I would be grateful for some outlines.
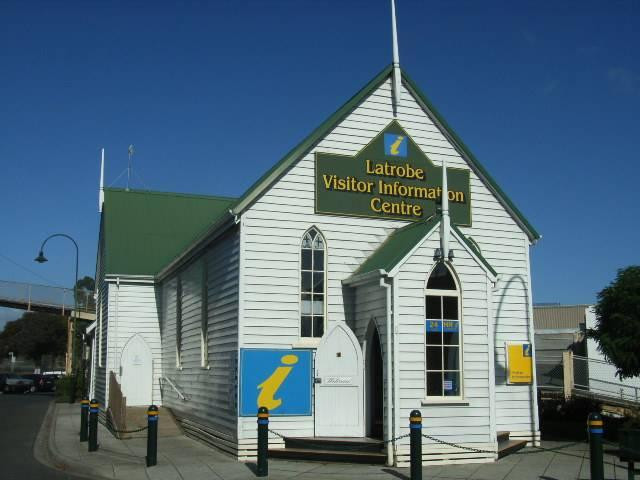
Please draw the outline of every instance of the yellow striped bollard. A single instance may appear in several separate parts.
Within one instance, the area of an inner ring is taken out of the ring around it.
[[[591,413],[588,417],[588,431],[590,447],[590,462],[591,480],[604,480],[603,454],[602,439],[604,431],[602,417],[597,413]]]

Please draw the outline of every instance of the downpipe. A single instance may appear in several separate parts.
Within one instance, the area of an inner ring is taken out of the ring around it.
[[[387,426],[386,430],[387,452],[387,466],[393,466],[394,460],[393,442],[390,441],[393,437],[393,406],[392,383],[392,339],[392,317],[393,313],[392,306],[392,283],[387,283],[384,278],[380,278],[380,286],[386,289],[386,367],[387,377],[386,388],[387,398],[386,407]]]

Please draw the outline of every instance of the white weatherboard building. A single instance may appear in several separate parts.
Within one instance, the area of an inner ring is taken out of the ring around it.
[[[506,436],[535,443],[539,440],[535,378],[531,367],[533,334],[529,248],[540,236],[406,74],[396,66],[384,69],[237,199],[104,188],[97,272],[99,306],[93,364],[92,395],[106,405],[110,372],[114,372],[129,405],[159,404],[170,408],[187,433],[246,460],[256,457],[256,414],[259,404],[270,408],[270,428],[289,438],[392,439],[409,433],[409,412],[421,410],[425,433],[451,443],[486,451],[481,453],[423,440],[424,462],[485,462],[497,459],[498,441]],[[382,460],[400,465],[408,462],[409,444],[406,437],[382,446]],[[295,450],[278,436],[270,435],[270,450]],[[440,207],[443,189],[449,201]]]

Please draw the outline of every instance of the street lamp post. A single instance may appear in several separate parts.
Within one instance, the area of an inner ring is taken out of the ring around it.
[[[75,369],[77,374],[77,368],[75,359],[76,343],[75,338],[77,331],[77,294],[78,272],[78,268],[79,250],[78,245],[72,237],[66,234],[61,233],[57,233],[49,236],[43,241],[38,256],[33,260],[39,263],[44,263],[49,260],[44,256],[43,252],[45,244],[51,239],[57,237],[63,237],[68,239],[74,244],[76,252],[75,263],[75,282],[73,287],[74,303],[74,308],[72,321],[73,327],[73,332],[71,340],[71,352],[70,371],[75,367]],[[75,396],[76,381],[74,381],[73,390],[70,397],[74,400]]]

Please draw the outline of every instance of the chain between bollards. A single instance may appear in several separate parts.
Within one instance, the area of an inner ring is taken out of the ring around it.
[[[268,438],[269,416],[269,410],[265,407],[259,407],[257,416],[258,432],[257,463],[256,476],[263,477],[268,475]]]
[[[89,400],[84,397],[81,401],[81,410],[80,415],[81,413],[80,426],[80,441],[84,442],[88,441],[88,420],[90,404]]]
[[[597,413],[591,413],[588,417],[588,430],[590,449],[590,476],[591,480],[604,480],[603,448],[602,443],[602,439],[604,431],[602,417]]]
[[[159,415],[158,414],[158,407],[154,405],[150,405],[147,411],[148,418],[147,439],[147,448],[146,463],[147,467],[154,466],[157,464],[157,436]]]
[[[422,480],[422,418],[420,410],[413,410],[410,414],[410,480]]]
[[[98,426],[99,403],[96,399],[92,399],[89,405],[89,427],[88,450],[89,452],[93,452],[98,450],[97,432]]]

